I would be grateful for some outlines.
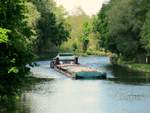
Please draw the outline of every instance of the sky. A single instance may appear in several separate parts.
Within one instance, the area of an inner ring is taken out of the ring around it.
[[[107,2],[108,1],[110,0],[55,0],[57,4],[57,5],[61,5],[65,8],[68,13],[69,11],[69,14],[73,14],[72,13],[77,7],[81,7],[85,13],[89,15],[90,16],[91,16],[97,13],[101,8],[103,3]]]

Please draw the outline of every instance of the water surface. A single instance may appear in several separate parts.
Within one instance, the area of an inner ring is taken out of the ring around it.
[[[21,101],[16,103],[8,109],[7,113],[150,113],[150,107],[149,109],[150,101],[150,75],[136,72],[132,72],[122,68],[117,67],[113,67],[108,66],[110,63],[108,57],[101,57],[91,56],[89,57],[82,57],[79,61],[82,65],[94,68],[98,70],[105,71],[107,72],[108,78],[107,80],[73,80],[49,68],[49,61],[43,61],[37,62],[40,66],[32,68],[32,72],[36,75],[34,76],[49,78],[54,78],[54,80],[52,81],[39,83],[34,86],[29,90],[25,91],[22,95]]]

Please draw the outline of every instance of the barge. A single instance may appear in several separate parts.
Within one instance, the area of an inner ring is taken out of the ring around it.
[[[95,69],[83,66],[78,63],[78,57],[77,57],[74,55],[70,53],[60,53],[62,54],[58,54],[50,63],[50,67],[53,68],[59,72],[63,73],[65,75],[70,78],[75,79],[106,79],[107,77],[105,72],[102,72],[98,71]]]

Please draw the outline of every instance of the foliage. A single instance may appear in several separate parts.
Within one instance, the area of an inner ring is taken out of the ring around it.
[[[108,3],[109,4],[104,4],[102,8],[99,12],[93,24],[94,25],[94,29],[92,29],[96,32],[99,32],[100,36],[100,46],[117,54],[124,60],[128,61],[131,60],[137,62],[141,62],[141,58],[142,60],[146,55],[149,39],[147,33],[148,35],[148,22],[149,18],[147,15],[149,8],[150,2],[147,0],[139,0],[141,1],[133,0],[113,0]]]
[[[110,5],[108,4],[103,4],[103,6],[100,12],[94,17],[93,24],[93,29],[94,33],[97,33],[98,31],[99,35],[99,41],[100,39],[99,43],[101,47],[110,48],[108,47],[112,45],[111,44],[109,45],[107,44],[107,40],[106,36],[107,38],[108,26],[108,18],[106,13],[110,7]]]
[[[34,52],[38,51],[40,52],[44,50],[42,49],[46,49],[50,52],[50,48],[55,48],[51,46],[58,46],[69,37],[69,29],[66,23],[65,22],[64,15],[62,14],[64,11],[62,7],[58,8],[56,7],[56,3],[52,0],[42,0],[38,1],[34,0],[29,1],[27,0],[16,0],[14,1],[6,0],[4,1],[0,1],[0,7],[1,5],[0,12],[0,49],[1,47],[0,56],[0,66],[3,68],[0,68],[0,72],[3,74],[20,73],[26,73],[27,70],[26,65],[32,63],[34,56]]]
[[[8,34],[9,30],[1,28],[0,29],[0,43],[7,43],[8,41],[8,37],[7,32]]]
[[[99,45],[99,33],[97,32],[93,32],[93,26],[92,24],[95,17],[89,17],[80,7],[76,7],[78,8],[73,12],[73,15],[68,16],[66,20],[67,23],[70,24],[71,28],[70,34],[70,38],[66,41],[60,46],[60,51],[74,52],[81,55],[81,54],[83,55],[87,53],[90,54],[101,55],[96,53],[100,53],[101,49]]]
[[[17,95],[20,89],[18,86],[23,82],[28,73],[29,73],[30,69],[28,65],[32,65],[32,63],[35,58],[35,54],[37,54],[37,52],[46,48],[49,52],[53,47],[54,49],[53,45],[58,46],[65,40],[69,37],[69,30],[68,24],[65,23],[65,20],[64,15],[60,15],[64,12],[63,11],[61,12],[62,8],[61,8],[58,13],[58,9],[56,6],[55,2],[52,0],[17,0],[1,0],[0,3],[0,82],[0,100],[8,94],[9,95]]]
[[[89,18],[82,9],[78,7],[74,13],[73,15],[69,15],[66,19],[66,23],[70,25],[71,30],[70,31],[70,39],[69,39],[63,43],[62,44],[60,48],[61,51],[74,51],[78,49],[81,49],[81,40],[80,40],[82,33],[83,23],[88,22],[90,19]]]
[[[37,11],[37,7],[31,2],[26,2],[25,4],[26,10],[26,14],[25,12],[26,19],[25,19],[27,22],[27,24],[30,28],[33,34],[32,35],[30,38],[30,40],[28,41],[34,48],[33,49],[35,50],[37,39],[37,38],[39,34],[39,32],[37,28],[37,24],[41,16],[39,12]]]
[[[147,16],[144,24],[142,28],[141,37],[141,41],[144,47],[148,54],[150,54],[150,10],[147,14]]]
[[[24,66],[27,64],[32,62],[33,57],[31,45],[28,42],[29,39],[30,41],[30,35],[31,37],[32,33],[30,29],[27,25],[25,19],[25,7],[24,2],[23,0],[9,1],[11,0],[0,1],[1,10],[0,13],[0,27],[5,28],[10,30],[9,34],[7,36],[6,34],[8,31],[9,30],[1,29],[1,36],[8,42],[6,43],[0,43],[0,49],[1,47],[0,56],[0,75],[2,72],[2,75],[7,75],[8,73],[11,74],[14,72],[15,72],[14,75],[16,72],[21,73],[25,73],[28,69]],[[15,69],[19,71],[11,71],[9,71]],[[9,72],[13,72],[11,73]]]
[[[129,64],[126,66],[130,69],[137,71],[150,73],[150,65],[146,64]]]
[[[87,22],[83,24],[83,28],[81,38],[82,46],[84,53],[86,51],[89,43],[89,35],[91,31],[91,28]]]
[[[33,4],[37,7],[37,11],[40,13],[40,17],[37,23],[37,27],[39,34],[37,40],[37,49],[39,53],[42,53],[44,49],[46,49],[51,50],[49,49],[53,46],[58,46],[64,41],[66,41],[69,36],[69,31],[64,21],[63,12],[61,7],[60,11],[59,8],[56,8],[56,5],[54,1],[52,0],[42,0],[40,1],[32,0]]]

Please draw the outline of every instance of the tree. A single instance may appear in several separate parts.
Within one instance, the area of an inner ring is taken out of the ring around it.
[[[66,23],[70,25],[71,30],[70,31],[70,37],[66,42],[62,43],[61,47],[61,51],[63,49],[64,52],[65,50],[68,51],[68,50],[74,52],[76,51],[81,52],[82,50],[81,46],[83,45],[81,38],[82,38],[83,32],[83,24],[87,22],[87,23],[90,22],[90,17],[87,15],[85,13],[80,7],[77,7],[73,13],[73,15],[69,15],[66,19]]]
[[[83,33],[81,36],[81,40],[82,46],[84,53],[86,51],[89,43],[89,35],[91,31],[91,25],[90,27],[89,22],[88,24],[87,22],[83,24],[83,29],[82,33]]]
[[[148,56],[149,59],[150,54],[150,10],[147,14],[145,22],[142,28],[141,37],[141,42],[146,51],[146,56]],[[150,59],[147,60],[149,61]]]
[[[100,42],[99,40],[100,43],[99,43],[101,47],[105,48],[109,49],[107,48],[112,48],[113,51],[113,44],[108,45],[107,41],[108,39],[107,35],[108,33],[108,18],[107,13],[110,8],[110,4],[103,4],[103,6],[101,10],[99,12],[94,18],[93,25],[93,29],[94,33],[100,32],[98,33],[100,34],[99,38]],[[109,47],[110,46],[112,47]]]
[[[56,17],[56,13],[55,15],[56,11],[55,11],[56,9],[55,2],[52,1],[54,0],[39,0],[41,1],[32,0],[32,1],[35,5],[37,8],[38,12],[40,12],[40,16],[41,15],[38,21],[38,23],[37,27],[39,31],[39,36],[37,41],[38,51],[39,53],[43,52],[43,50],[47,45],[49,48],[53,46],[58,46],[69,37],[69,32],[64,22],[63,23],[63,19],[57,19]],[[60,17],[59,15],[58,17]],[[60,16],[60,13],[59,14]]]
[[[146,49],[144,48],[143,47],[141,43],[141,29],[144,23],[149,6],[149,1],[147,0],[139,0],[141,1],[133,0],[125,0],[127,1],[121,0],[113,0],[108,3],[109,4],[104,4],[100,12],[98,13],[97,18],[94,24],[94,30],[99,32],[100,34],[100,45],[106,49],[109,50],[114,53],[118,54],[122,59],[128,61],[143,62],[145,62],[140,60],[145,57],[145,53]]]
[[[3,73],[3,75],[12,74],[12,73],[17,74],[22,73],[21,75],[25,75],[23,73],[26,73],[28,69],[26,68],[26,64],[30,64],[31,63],[33,58],[32,49],[31,45],[27,42],[30,40],[30,35],[31,37],[32,33],[27,25],[26,21],[25,20],[25,7],[24,2],[26,1],[21,0],[9,1],[11,0],[7,0],[3,1],[0,1],[0,7],[1,5],[0,12],[0,27],[5,28],[10,30],[11,32],[10,31],[6,36],[7,30],[3,29],[1,29],[1,38],[6,39],[7,41],[7,43],[0,43],[0,49],[1,47],[0,55],[1,63],[0,61],[0,66],[2,69],[1,73]]]
[[[26,2],[25,4],[26,10],[26,14],[25,12],[26,19],[25,19],[27,23],[27,24],[30,28],[33,34],[30,38],[30,41],[29,41],[32,45],[35,52],[36,47],[35,49],[37,43],[36,43],[38,35],[39,35],[39,31],[37,27],[38,24],[37,24],[41,16],[41,15],[38,11],[36,6],[30,1],[31,2]]]

